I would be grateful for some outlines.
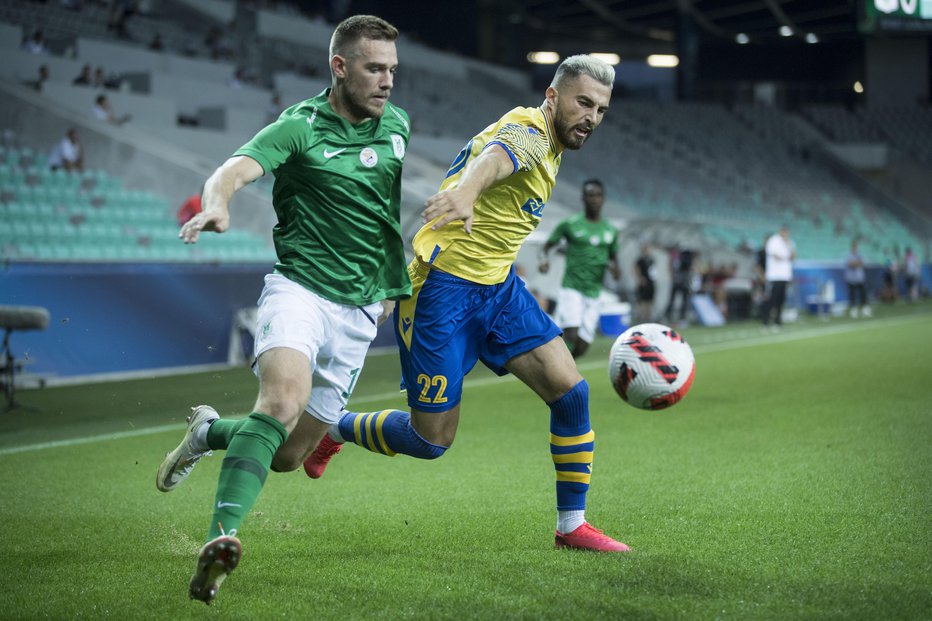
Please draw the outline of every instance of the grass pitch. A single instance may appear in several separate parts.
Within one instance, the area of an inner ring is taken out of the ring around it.
[[[548,410],[517,380],[495,378],[477,368],[465,390],[462,420],[454,447],[434,462],[379,456],[350,445],[335,458],[324,478],[312,482],[301,473],[271,474],[253,513],[240,530],[245,556],[211,608],[187,600],[187,585],[209,517],[221,456],[204,459],[184,486],[167,495],[156,491],[153,478],[162,455],[179,441],[188,406],[208,401],[224,414],[245,415],[255,398],[256,382],[248,370],[20,392],[18,398],[38,411],[20,409],[0,415],[0,618],[465,619],[929,619],[932,615],[932,306],[883,308],[873,320],[809,321],[773,336],[753,326],[682,330],[697,354],[697,376],[690,395],[671,410],[655,413],[634,410],[615,397],[604,374],[608,340],[599,340],[579,365],[590,384],[596,455],[587,515],[592,523],[635,548],[629,555],[604,555],[553,550],[554,474],[548,451]],[[371,357],[351,405],[358,410],[402,406],[395,356]]]

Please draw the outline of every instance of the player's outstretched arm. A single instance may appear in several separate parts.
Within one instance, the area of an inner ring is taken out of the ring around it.
[[[538,258],[539,262],[538,268],[540,273],[545,274],[549,272],[550,265],[549,260],[549,253],[551,249],[555,247],[558,243],[548,240],[539,252]]]
[[[234,193],[246,185],[256,180],[264,174],[262,166],[255,160],[247,156],[235,156],[229,159],[214,172],[205,184],[202,200],[203,211],[192,218],[182,226],[178,236],[187,244],[196,243],[201,231],[213,231],[221,233],[229,228],[229,204]]]
[[[514,163],[506,151],[496,143],[483,150],[481,154],[468,165],[458,185],[454,188],[437,193],[426,201],[426,209],[421,213],[425,224],[439,217],[441,218],[430,227],[436,230],[455,220],[463,220],[465,224],[465,232],[471,233],[474,204],[482,193],[496,182],[507,177],[515,171]]]

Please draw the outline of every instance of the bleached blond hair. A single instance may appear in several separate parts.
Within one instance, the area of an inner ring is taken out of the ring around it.
[[[606,86],[612,87],[614,83],[615,71],[613,66],[595,57],[585,54],[581,54],[568,57],[558,66],[550,87],[558,89],[569,80],[574,79],[582,75],[587,75]]]

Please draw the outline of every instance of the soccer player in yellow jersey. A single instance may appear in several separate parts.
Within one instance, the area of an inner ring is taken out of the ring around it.
[[[550,449],[556,470],[557,520],[555,546],[611,552],[628,551],[628,547],[587,524],[584,514],[595,439],[589,423],[587,383],[579,373],[558,328],[542,310],[516,274],[513,264],[522,242],[538,226],[554,186],[564,149],[579,150],[602,120],[609,105],[614,77],[613,67],[588,55],[568,57],[558,68],[540,108],[516,108],[475,136],[454,160],[437,194],[428,199],[423,215],[426,224],[414,238],[415,259],[408,267],[413,286],[412,298],[398,303],[394,317],[410,413],[393,410],[344,414],[304,465],[310,477],[318,477],[342,441],[351,441],[372,451],[390,455],[401,453],[424,459],[439,458],[453,442],[459,419],[463,378],[479,360],[500,375],[511,372],[525,383],[551,408]]]

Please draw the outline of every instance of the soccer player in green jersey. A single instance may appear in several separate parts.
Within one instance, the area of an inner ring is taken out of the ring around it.
[[[223,420],[211,406],[195,407],[182,443],[163,460],[157,475],[157,488],[169,492],[185,479],[199,459],[213,450],[225,449],[207,541],[200,551],[189,589],[190,597],[209,603],[228,574],[237,566],[243,549],[236,533],[261,491],[269,469],[281,471],[297,469],[338,418],[353,389],[379,321],[390,313],[395,301],[411,295],[400,229],[401,172],[410,129],[407,113],[388,102],[397,63],[395,40],[399,32],[390,24],[374,16],[354,16],[338,24],[330,44],[331,89],[291,107],[234,154],[207,181],[203,195],[203,211],[182,226],[179,236],[187,243],[195,243],[202,231],[224,232],[230,226],[229,203],[234,192],[266,173],[275,172],[272,202],[279,222],[272,231],[278,259],[273,273],[268,275],[259,302],[255,351],[260,392],[251,414],[242,420]]]
[[[618,230],[600,217],[604,199],[604,187],[600,180],[590,179],[583,183],[584,213],[573,216],[559,222],[543,247],[539,271],[546,274],[550,268],[548,256],[549,251],[565,240],[566,256],[565,270],[557,304],[555,321],[563,331],[563,337],[575,359],[585,354],[594,337],[599,315],[599,301],[605,270],[607,265],[616,281],[620,276],[620,269],[617,262],[618,242]]]

